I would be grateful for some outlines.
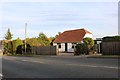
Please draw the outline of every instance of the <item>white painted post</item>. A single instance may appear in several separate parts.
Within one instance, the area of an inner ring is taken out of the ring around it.
[[[26,53],[26,40],[27,28],[27,23],[25,23],[25,55]]]

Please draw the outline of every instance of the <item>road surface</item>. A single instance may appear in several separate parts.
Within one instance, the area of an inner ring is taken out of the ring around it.
[[[118,59],[113,59],[95,58],[89,58],[73,56],[50,56],[32,57],[19,57],[7,56],[3,56],[2,63],[3,71],[2,69],[2,74],[4,78],[118,78]]]

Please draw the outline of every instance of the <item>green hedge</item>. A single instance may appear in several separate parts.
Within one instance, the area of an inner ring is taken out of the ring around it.
[[[78,44],[76,46],[75,55],[86,54],[88,54],[88,47],[83,43]]]
[[[120,41],[120,36],[112,36],[110,37],[111,36],[102,38],[104,42],[111,41]]]

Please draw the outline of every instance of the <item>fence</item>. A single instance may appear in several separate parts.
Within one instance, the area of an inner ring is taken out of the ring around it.
[[[41,55],[57,55],[57,50],[56,46],[42,46],[40,47],[34,47],[30,48],[32,49],[32,54]]]
[[[111,41],[113,42],[102,42],[102,54],[105,55],[110,55],[111,54],[116,55],[120,55],[120,41],[113,41],[115,42]]]

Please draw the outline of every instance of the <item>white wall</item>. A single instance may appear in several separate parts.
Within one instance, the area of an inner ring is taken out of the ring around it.
[[[60,46],[56,44],[58,43],[53,43],[54,46],[57,46],[58,51],[61,52],[65,51],[65,43],[61,43],[61,48],[58,47]]]
[[[68,43],[67,46],[68,44],[68,52],[74,52],[74,48],[72,48],[72,43]]]
[[[93,35],[88,33],[86,33],[84,37],[84,38],[89,37],[93,39]]]
[[[64,52],[65,50],[65,43],[61,43],[61,48],[58,48],[58,47],[57,43],[52,44],[55,45],[56,45],[59,51],[60,52]],[[74,52],[74,49],[72,47],[72,43],[67,43],[67,47],[68,45],[67,50],[69,52]]]
[[[59,48],[60,53],[61,52],[65,51],[65,43],[61,43],[61,48]]]
[[[99,44],[103,41],[97,41],[97,44]]]

